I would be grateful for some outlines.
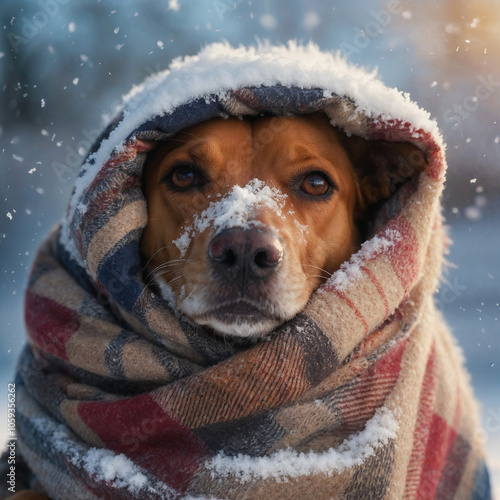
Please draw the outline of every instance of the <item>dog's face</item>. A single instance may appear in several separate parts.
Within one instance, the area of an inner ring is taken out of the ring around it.
[[[176,307],[195,323],[212,327],[218,333],[241,337],[259,337],[267,334],[304,308],[312,292],[354,252],[360,243],[355,214],[363,203],[363,194],[347,152],[326,116],[318,114],[297,117],[264,117],[240,120],[236,118],[214,119],[186,129],[150,153],[145,167],[144,189],[147,200],[149,221],[142,238],[141,248],[147,262],[148,282],[155,278],[165,295],[175,298]]]

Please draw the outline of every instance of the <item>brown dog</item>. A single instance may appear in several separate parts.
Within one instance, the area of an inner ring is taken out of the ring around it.
[[[155,281],[167,299],[174,301],[177,308],[195,323],[212,327],[217,333],[243,337],[262,337],[304,309],[312,292],[346,261],[361,243],[360,223],[365,217],[367,207],[390,194],[391,187],[389,169],[417,149],[406,143],[369,143],[359,138],[349,138],[331,126],[325,114],[317,113],[298,117],[273,117],[213,119],[184,130],[152,152],[145,166],[144,189],[148,204],[149,222],[143,234],[142,251],[147,261],[148,282]]]
[[[154,280],[169,300],[174,300],[178,308],[196,324],[212,326],[216,333],[251,338],[262,337],[303,309],[313,291],[331,275],[360,245],[363,235],[360,229],[372,204],[390,195],[394,179],[401,180],[418,172],[398,167],[410,164],[424,166],[419,149],[407,143],[367,142],[359,138],[349,138],[330,125],[326,115],[318,113],[299,117],[265,117],[240,120],[235,118],[211,120],[184,130],[151,152],[145,167],[144,189],[148,204],[149,222],[143,234],[141,246],[147,265],[148,282]],[[24,491],[8,498],[41,500],[47,497],[31,491]]]

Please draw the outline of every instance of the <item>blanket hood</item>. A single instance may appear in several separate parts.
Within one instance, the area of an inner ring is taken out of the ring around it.
[[[21,356],[17,388],[19,448],[33,475],[30,483],[53,498],[69,498],[78,490],[83,498],[325,498],[484,498],[488,498],[489,485],[478,438],[475,404],[454,343],[433,303],[446,244],[439,204],[446,168],[443,143],[435,122],[406,95],[381,83],[376,77],[313,45],[276,47],[265,44],[252,48],[232,48],[226,44],[207,45],[198,55],[174,60],[168,70],[152,76],[125,97],[122,112],[98,141],[80,170],[63,223],[41,248],[33,266],[26,294],[25,311],[29,345]],[[209,330],[191,324],[145,284],[139,248],[141,235],[148,218],[141,182],[147,141],[164,141],[182,129],[214,117],[303,114],[324,111],[333,126],[365,139],[413,143],[425,155],[426,169],[407,160],[394,175],[390,197],[377,212],[371,234],[359,251],[313,294],[305,310],[260,343],[244,346],[214,337]]]
[[[313,43],[303,47],[291,42],[286,46],[261,45],[257,47],[233,49],[225,43],[206,46],[198,55],[174,60],[168,70],[152,76],[125,96],[123,110],[94,147],[79,174],[60,233],[60,241],[68,266],[76,265],[120,310],[121,314],[144,323],[144,318],[137,316],[137,305],[144,312],[144,285],[137,273],[141,266],[137,244],[148,219],[139,181],[145,156],[141,151],[143,140],[165,140],[184,128],[215,117],[258,115],[264,113],[278,115],[293,115],[323,111],[330,119],[331,124],[340,128],[348,135],[356,135],[370,140],[407,141],[417,146],[424,153],[428,166],[420,176],[414,175],[420,165],[405,161],[391,176],[392,197],[378,216],[372,240],[366,243],[360,252],[325,284],[324,290],[336,287],[343,293],[351,286],[361,295],[374,292],[360,289],[358,277],[361,262],[375,257],[384,247],[392,263],[398,261],[400,265],[394,268],[394,297],[383,297],[387,307],[364,324],[364,334],[382,322],[387,314],[395,309],[416,283],[425,267],[431,234],[441,224],[439,202],[445,175],[444,145],[435,121],[404,94],[381,83],[374,74],[349,64],[338,55],[321,51]],[[125,205],[133,207],[134,217],[115,234],[113,242],[103,243],[109,236],[109,230],[99,233],[99,227],[119,209],[123,212]],[[440,262],[444,245],[433,243],[432,263]],[[418,228],[408,223],[404,210],[410,210]],[[92,250],[97,247],[114,250],[105,256]],[[413,177],[413,183],[397,189],[408,177]],[[345,348],[344,355],[350,352],[361,338]],[[113,286],[117,279],[121,285]]]

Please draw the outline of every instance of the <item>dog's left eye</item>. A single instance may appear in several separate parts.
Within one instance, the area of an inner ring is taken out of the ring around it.
[[[205,178],[198,168],[193,165],[187,164],[175,165],[161,181],[164,182],[172,189],[182,191],[201,186],[205,184]]]
[[[305,177],[300,185],[300,190],[307,194],[311,196],[323,196],[330,192],[332,186],[331,182],[326,175],[320,172],[312,172]]]

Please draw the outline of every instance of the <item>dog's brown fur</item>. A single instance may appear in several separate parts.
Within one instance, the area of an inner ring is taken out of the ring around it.
[[[142,247],[149,275],[170,284],[178,308],[194,322],[213,327],[216,332],[244,337],[258,337],[268,333],[304,308],[312,292],[346,261],[362,242],[358,223],[365,217],[367,207],[390,194],[392,178],[386,174],[398,161],[397,156],[413,154],[417,149],[409,144],[369,142],[359,138],[349,138],[330,125],[327,115],[317,113],[296,117],[273,117],[213,119],[184,130],[151,153],[145,166],[144,189],[148,204],[149,222],[143,234]],[[214,243],[215,230],[209,228],[194,237],[184,259],[173,242],[209,204],[230,192],[235,185],[244,186],[255,177],[287,195],[281,216],[268,207],[258,206],[250,219],[261,229],[242,236],[236,229]],[[247,268],[236,274],[213,260],[213,248],[220,258],[223,245],[247,253],[260,245],[266,249],[265,264],[249,277],[242,276]],[[184,165],[192,165],[196,172],[192,171]],[[195,184],[182,191],[194,179]]]

